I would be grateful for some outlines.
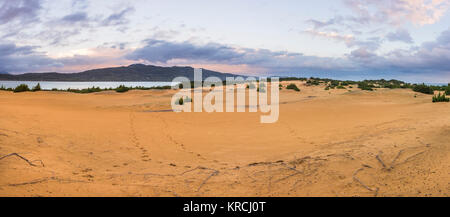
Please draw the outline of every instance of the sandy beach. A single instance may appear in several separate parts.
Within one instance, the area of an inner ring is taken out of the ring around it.
[[[17,93],[0,91],[0,157],[17,152],[0,160],[0,196],[167,196],[172,197],[195,196],[416,196],[450,196],[450,103],[431,103],[431,96],[413,92],[409,89],[378,89],[372,92],[360,90],[356,88],[325,91],[323,86],[307,86],[302,82],[283,82],[284,87],[290,83],[297,83],[302,92],[280,89],[280,114],[278,122],[271,124],[260,124],[260,113],[170,113],[170,100],[176,90],[134,90],[124,93],[109,91],[87,94],[45,91]]]

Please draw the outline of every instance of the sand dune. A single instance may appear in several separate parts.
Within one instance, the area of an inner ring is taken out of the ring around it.
[[[61,92],[38,92],[16,93],[0,91],[0,157],[13,153],[19,154],[0,159],[0,196],[450,196],[450,103],[431,103],[431,97],[406,90],[379,89],[373,92],[362,91],[357,89],[325,91],[323,86],[308,87],[298,83],[302,91],[298,92],[282,89],[280,93],[280,116],[278,122],[273,124],[260,124],[260,113],[185,113],[163,112],[170,109],[170,99],[175,90],[130,91],[126,93],[104,92],[89,94],[80,94]]]

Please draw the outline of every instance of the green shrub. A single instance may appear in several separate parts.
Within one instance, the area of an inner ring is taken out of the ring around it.
[[[287,89],[291,89],[296,91],[300,91],[300,89],[294,84],[293,83],[289,84],[286,88]]]
[[[374,88],[376,87],[372,84],[367,83],[369,82],[359,82],[358,84],[358,88],[362,89],[360,90],[373,91],[373,87]]]
[[[30,91],[29,87],[25,84],[21,84],[19,85],[12,91],[17,92],[21,92]]]
[[[445,89],[445,93],[446,95],[450,95],[450,83]]]
[[[314,85],[318,86],[316,85],[320,85],[320,81],[316,80],[312,78],[310,79],[305,83],[309,86]]]
[[[414,85],[413,87],[413,91],[422,93],[427,94],[434,94],[434,90],[433,88],[429,86],[424,84],[419,84],[421,85]]]
[[[2,85],[1,87],[0,85],[0,90],[2,90],[6,91],[7,89]]]
[[[182,99],[181,97],[178,101],[178,105],[183,105],[184,103],[183,97]]]
[[[91,88],[87,88],[79,90],[80,89],[74,89],[68,88],[67,90],[68,92],[81,93],[83,94],[88,93],[100,92],[101,91],[105,90],[107,89],[102,89],[98,87],[94,87],[94,86]]]
[[[115,89],[115,91],[121,93],[126,92],[130,90],[131,89],[123,85],[121,85]]]
[[[438,95],[434,95],[432,99],[433,104],[434,103],[439,102],[449,102],[450,100],[450,98],[447,98],[445,93],[443,94],[441,94],[440,91]]]
[[[41,91],[41,87],[39,82],[37,85],[32,88],[32,91]]]

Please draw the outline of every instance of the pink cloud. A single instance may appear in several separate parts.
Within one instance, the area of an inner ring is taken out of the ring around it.
[[[417,25],[421,25],[432,24],[438,22],[450,7],[450,2],[447,0],[344,0],[344,3],[358,15],[354,20],[361,23],[376,22],[382,23],[387,21],[390,24],[398,26],[407,21]]]

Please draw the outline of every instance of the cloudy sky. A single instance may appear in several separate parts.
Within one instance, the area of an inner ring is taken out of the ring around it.
[[[176,0],[111,0],[107,1],[69,0],[50,1],[42,0],[0,0],[0,71],[14,74],[29,72],[77,72],[93,68],[117,66],[141,63],[167,66],[188,65],[226,72],[257,75],[313,76],[349,79],[380,78],[393,78],[414,82],[450,82],[450,0],[269,0],[192,0],[188,1]]]

